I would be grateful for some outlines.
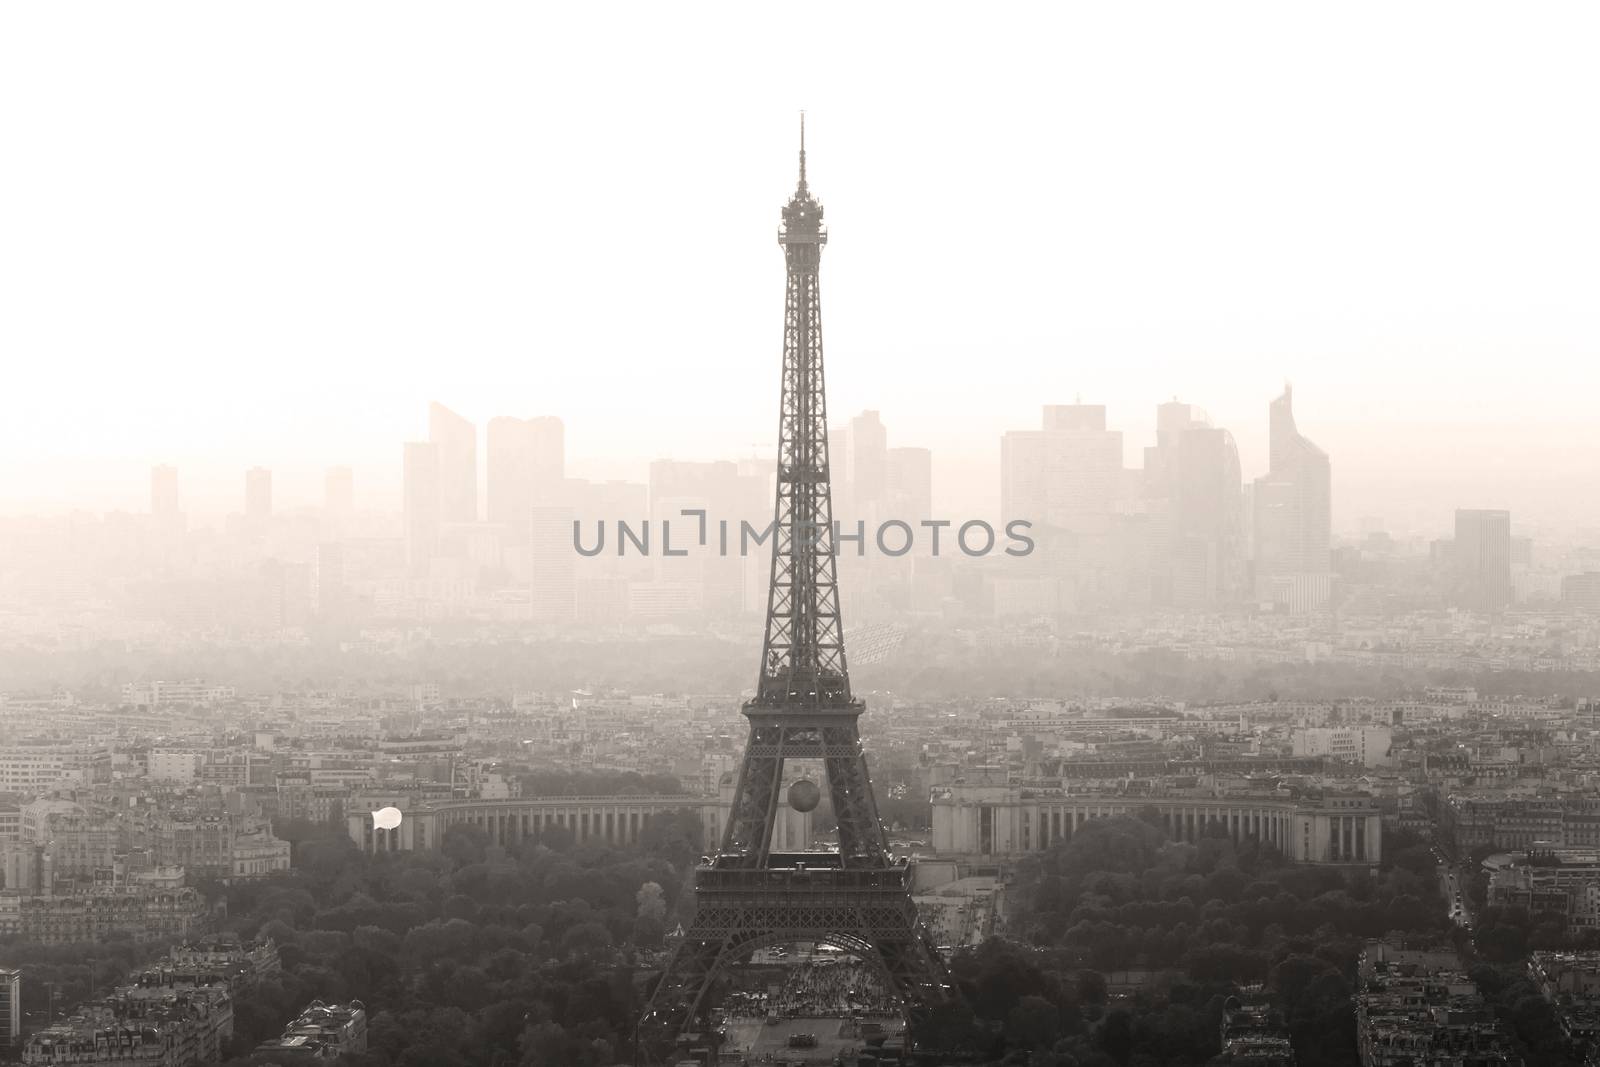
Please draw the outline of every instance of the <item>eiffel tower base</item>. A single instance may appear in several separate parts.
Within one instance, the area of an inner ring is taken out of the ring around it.
[[[668,962],[639,1028],[640,1063],[664,1063],[675,1048],[713,1047],[709,1015],[718,983],[760,948],[795,942],[825,942],[854,954],[875,968],[884,988],[893,992],[907,1023],[908,1044],[913,1043],[918,1021],[954,997],[942,962],[920,924],[909,891],[909,868],[902,864],[876,869],[842,869],[836,853],[772,855],[773,867],[751,870],[701,867],[696,880],[697,913]]]

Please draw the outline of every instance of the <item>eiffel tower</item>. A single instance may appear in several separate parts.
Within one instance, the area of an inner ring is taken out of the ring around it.
[[[857,729],[865,705],[851,695],[836,580],[818,279],[820,253],[827,239],[821,207],[808,188],[802,115],[798,188],[785,206],[778,238],[788,264],[774,534],[764,642],[755,696],[741,708],[751,728],[722,844],[695,872],[696,916],[668,962],[640,1024],[641,1049],[650,1035],[686,1038],[704,1029],[719,979],[762,947],[783,943],[824,941],[854,953],[875,967],[884,986],[899,996],[912,1032],[918,1019],[955,997],[948,973],[916,911],[907,863],[890,859]],[[838,826],[838,851],[774,852],[773,827],[782,803],[803,811],[814,809],[821,791],[807,778],[782,791],[786,760],[820,763]]]

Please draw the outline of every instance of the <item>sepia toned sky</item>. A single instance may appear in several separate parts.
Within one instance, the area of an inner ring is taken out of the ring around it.
[[[245,466],[274,467],[280,508],[317,503],[325,464],[352,463],[363,504],[397,504],[401,440],[423,436],[430,398],[481,422],[496,414],[562,416],[574,473],[639,477],[651,457],[726,458],[770,451],[775,431],[783,276],[777,210],[794,185],[797,111],[807,109],[811,178],[832,227],[822,279],[832,413],[880,409],[892,443],[933,448],[939,506],[954,513],[994,507],[999,433],[1035,425],[1043,402],[1106,402],[1134,466],[1153,435],[1154,405],[1175,396],[1205,408],[1238,439],[1247,479],[1265,469],[1266,404],[1290,379],[1301,428],[1333,456],[1336,530],[1377,514],[1398,530],[1445,530],[1454,506],[1512,507],[1518,526],[1600,526],[1600,140],[1595,137],[1600,9],[1580,4],[1116,4],[995,8],[981,5],[73,4],[0,8],[0,359],[7,397],[0,426],[0,512],[145,506],[149,464],[177,464],[189,510],[238,510]]]

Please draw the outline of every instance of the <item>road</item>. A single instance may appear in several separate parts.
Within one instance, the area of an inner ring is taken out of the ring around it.
[[[1466,865],[1456,866],[1436,844],[1433,849],[1442,891],[1451,920],[1469,931],[1472,927],[1472,904],[1467,888],[1468,869]]]

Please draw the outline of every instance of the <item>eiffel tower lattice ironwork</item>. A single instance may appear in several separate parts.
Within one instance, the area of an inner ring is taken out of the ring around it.
[[[803,116],[798,188],[783,209],[779,237],[787,268],[775,521],[764,645],[755,696],[741,709],[749,722],[749,737],[720,848],[695,871],[695,918],[670,958],[640,1024],[641,1041],[691,1035],[704,1028],[719,979],[762,947],[786,942],[827,941],[867,960],[902,1004],[914,1035],[916,1020],[955,997],[946,968],[916,911],[907,863],[890,859],[857,729],[864,704],[851,695],[836,577],[818,282],[819,256],[827,238],[821,207],[807,186]],[[785,760],[820,762],[838,829],[838,852],[774,852],[772,831],[782,803]]]

